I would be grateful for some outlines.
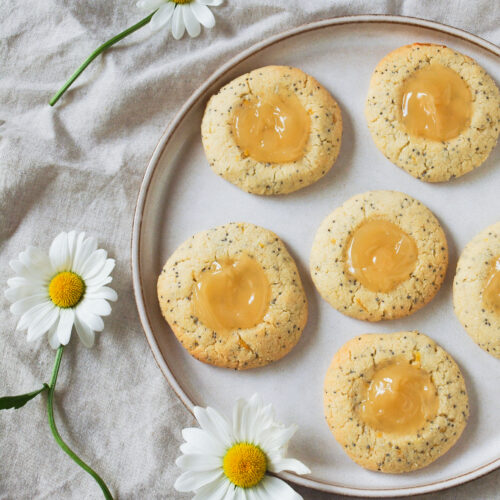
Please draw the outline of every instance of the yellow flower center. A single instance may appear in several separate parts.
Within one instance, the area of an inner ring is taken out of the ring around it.
[[[49,283],[49,295],[51,300],[57,307],[64,308],[70,308],[76,306],[84,295],[85,289],[85,284],[81,277],[75,273],[70,271],[64,271],[55,275]]]
[[[194,0],[169,0],[172,1],[173,3],[180,4],[185,4],[190,3]]]
[[[264,452],[257,446],[253,444],[243,442],[233,445],[226,453],[223,460],[223,470],[228,479],[235,485],[242,488],[250,488],[258,484],[263,478],[267,469],[267,458]]]

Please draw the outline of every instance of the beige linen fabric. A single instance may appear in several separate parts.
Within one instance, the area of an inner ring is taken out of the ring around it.
[[[158,370],[139,323],[132,291],[130,267],[130,241],[133,212],[144,169],[163,130],[180,106],[213,71],[232,56],[265,37],[304,23],[340,15],[367,13],[392,13],[428,18],[469,30],[497,44],[500,40],[500,3],[487,0],[436,1],[316,0],[226,0],[223,6],[213,9],[218,25],[195,40],[186,37],[178,43],[164,30],[150,37],[148,27],[128,38],[93,63],[54,109],[46,104],[51,95],[96,46],[142,18],[133,1],[97,0],[86,2],[55,0],[5,0],[1,1],[0,32],[0,289],[12,274],[6,264],[29,244],[46,247],[60,230],[80,229],[98,237],[100,243],[117,261],[112,285],[120,296],[93,350],[86,350],[74,336],[63,357],[56,398],[58,427],[70,445],[100,473],[118,499],[188,499],[192,496],[174,492],[173,483],[180,472],[174,463],[181,440],[180,430],[194,422]],[[67,458],[54,442],[48,428],[44,395],[20,410],[0,413],[0,499],[102,499],[95,482]],[[54,357],[46,339],[27,345],[24,333],[14,331],[16,322],[2,293],[0,297],[0,395],[32,390],[49,379]],[[443,499],[498,498],[500,475],[498,471],[471,484],[438,495]],[[327,494],[298,489],[307,500],[336,498]]]

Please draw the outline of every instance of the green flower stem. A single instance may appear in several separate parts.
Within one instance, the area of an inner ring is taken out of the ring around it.
[[[52,107],[80,75],[95,58],[107,49],[116,43],[149,23],[156,12],[156,10],[137,23],[109,40],[103,44],[94,51],[90,55],[73,74],[55,95],[50,99],[49,103]]]
[[[76,455],[62,439],[56,427],[53,411],[53,405],[54,395],[61,359],[63,352],[64,346],[61,345],[58,349],[49,387],[48,400],[48,412],[49,424],[53,435],[56,441],[62,449],[64,451],[81,467],[94,478],[99,485],[103,493],[106,500],[113,500],[113,498],[105,483],[99,475]]]

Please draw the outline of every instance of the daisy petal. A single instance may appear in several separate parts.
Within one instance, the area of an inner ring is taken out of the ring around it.
[[[25,268],[23,264],[18,260],[11,260],[10,262],[9,260],[9,265],[15,273],[20,275],[23,276],[24,276],[25,270]]]
[[[47,302],[47,293],[37,293],[23,298],[15,302],[10,306],[10,310],[12,314],[21,316],[26,312],[35,306],[39,304]]]
[[[196,472],[199,471],[203,471],[220,470],[222,463],[221,459],[218,457],[199,454],[188,454],[179,456],[175,462],[177,466],[185,470],[188,470]]]
[[[201,24],[207,28],[213,28],[215,25],[215,18],[213,14],[207,6],[199,2],[194,2],[188,5],[196,18]]]
[[[8,301],[12,303],[16,302],[29,296],[36,295],[34,294],[40,293],[40,287],[33,286],[29,285],[18,286],[9,288],[5,290],[4,294]],[[45,297],[48,294],[44,293]]]
[[[14,288],[22,286],[29,285],[29,281],[22,277],[17,276],[15,277],[10,278],[7,280],[7,284],[10,288]]]
[[[283,471],[289,471],[294,472],[301,475],[304,474],[310,474],[311,470],[300,461],[292,458],[279,458],[281,459],[271,461],[269,465],[269,471],[277,473]]]
[[[182,12],[182,8],[189,7],[181,5],[177,5],[173,13],[172,24],[172,34],[175,39],[178,40],[183,36],[185,29]]]
[[[261,496],[260,494],[260,490],[259,490],[255,488],[249,488],[245,490],[245,491],[247,499],[245,500],[267,500],[266,497]]]
[[[79,273],[79,261],[83,250],[85,250],[83,243],[85,240],[85,232],[81,232],[76,235],[74,245],[74,250],[72,253],[72,271]],[[91,252],[89,252],[82,261],[86,259]]]
[[[115,259],[107,259],[103,267],[99,273],[93,277],[85,281],[86,285],[89,287],[101,286],[110,282],[112,280],[107,280],[109,275],[115,267]]]
[[[19,254],[18,259],[24,267],[29,267],[31,263],[31,261],[28,255],[29,248],[28,246],[28,249],[27,249]]]
[[[90,348],[93,346],[95,339],[95,334],[93,330],[85,324],[80,322],[77,316],[75,316],[75,328],[79,338],[82,343],[85,347]]]
[[[163,27],[168,23],[171,18],[173,13],[176,6],[175,2],[171,2],[163,3],[163,4],[153,16],[150,22],[150,27],[151,31],[156,31]]]
[[[263,406],[259,409],[258,420],[261,430],[258,432],[261,432],[271,427],[276,426],[276,422],[275,418],[274,411],[272,404],[266,405],[268,406]],[[282,426],[277,426],[280,427]]]
[[[78,274],[81,274],[81,269],[83,265],[88,258],[97,248],[97,240],[92,237],[85,238],[85,232],[80,232],[77,237],[75,246],[76,246],[75,252],[73,258],[72,266],[72,270]]]
[[[49,261],[48,256],[46,252],[36,247],[30,246],[26,250],[28,255],[31,262],[37,264],[37,265],[41,264],[43,265],[48,264]]]
[[[191,37],[195,38],[200,34],[201,30],[201,26],[191,7],[194,4],[190,4],[185,6],[182,10],[184,23],[186,27],[188,33]]]
[[[199,472],[189,471],[185,472],[175,481],[174,487],[177,491],[184,492],[188,492],[197,490],[203,486],[216,480],[220,479],[222,476],[222,470],[218,470],[208,471],[197,471]]]
[[[57,322],[49,329],[48,334],[48,338],[50,346],[54,349],[57,349],[60,345],[59,341],[56,334],[57,327],[58,323]]]
[[[142,10],[148,11],[152,11],[157,9],[165,3],[164,0],[139,0],[136,4],[137,7]]]
[[[218,440],[215,437],[201,429],[195,428],[186,428],[182,430],[182,435],[187,444],[191,445],[191,449],[196,450],[194,453],[208,454],[220,457],[222,458],[227,448]]]
[[[222,500],[226,498],[226,494],[231,486],[233,485],[224,477],[220,479],[206,485],[202,487],[198,490],[192,500]]]
[[[112,277],[109,277],[102,279],[102,277],[98,277],[100,278],[96,278],[92,279],[91,284],[92,282],[91,288],[94,289],[100,288],[112,282]],[[89,282],[85,283],[88,284],[88,283]]]
[[[56,237],[53,241],[50,247],[49,252],[50,261],[52,265],[54,271],[58,272],[59,271],[69,270],[71,265],[68,246],[68,240],[67,233],[61,231]]]
[[[36,340],[49,330],[56,321],[59,316],[59,309],[51,304],[46,307],[45,311],[38,316],[36,320],[32,322],[28,328],[27,337],[27,341],[31,342]]]
[[[261,432],[259,438],[259,442],[267,451],[278,450],[284,446],[290,440],[297,430],[299,428],[295,425],[290,426],[282,428],[272,427]]]
[[[246,407],[245,403],[243,399],[238,399],[235,404],[233,408],[233,434],[235,437],[236,441],[246,441],[245,433],[246,427],[245,423],[246,415],[245,411]]]
[[[8,279],[7,284],[9,288],[5,292],[5,296],[9,301],[14,302],[29,295],[33,295],[37,293],[42,293],[42,292],[46,294],[47,290],[46,286],[38,283],[34,283],[27,279],[23,277],[15,277]]]
[[[36,321],[40,318],[42,314],[46,313],[53,305],[51,301],[46,300],[45,302],[36,305],[24,313],[20,318],[18,323],[16,327],[17,330],[23,330],[29,327],[32,322]]]
[[[30,270],[31,276],[36,275],[37,281],[41,281],[46,282],[52,277],[54,273],[49,257],[44,255],[41,259],[37,258],[33,260],[29,257],[29,262],[26,267]]]
[[[197,447],[191,443],[182,443],[179,448],[180,448],[181,453],[186,454],[194,454],[199,453],[199,451]]]
[[[91,329],[98,332],[102,331],[104,327],[104,323],[101,317],[97,315],[87,307],[87,300],[83,300],[76,308],[76,316],[81,323],[87,325]]]
[[[46,277],[41,275],[36,269],[27,268],[18,260],[13,260],[9,262],[10,267],[19,275],[17,278],[26,280],[28,282],[34,285],[38,285],[44,283]]]
[[[79,270],[79,273],[84,280],[85,281],[99,274],[103,268],[107,258],[107,252],[103,249],[97,249],[88,257]]]
[[[67,237],[68,241],[68,250],[70,261],[70,267],[73,267],[73,259],[76,251],[76,247],[77,239],[76,231],[73,230],[69,232],[68,233]]]
[[[23,252],[19,253],[19,260],[26,268],[34,271],[38,274],[44,279],[47,279],[52,273],[51,265],[49,258],[46,253],[37,248],[30,246]]]
[[[266,475],[262,481],[255,488],[263,498],[286,500],[303,500],[302,496],[296,492],[286,483],[282,480],[275,477]]]
[[[89,299],[104,299],[112,301],[117,301],[118,297],[117,293],[112,289],[108,287],[105,286],[101,287],[91,287],[93,288],[88,287],[86,290],[86,297]]]
[[[209,407],[205,409],[200,407],[194,407],[194,413],[196,418],[202,429],[211,434],[215,435],[216,438],[222,442],[225,447],[229,447],[232,443],[231,427],[226,419],[216,411]]]
[[[260,408],[262,406],[262,402],[259,396],[253,395],[248,401],[243,399],[238,400],[235,405],[233,412],[233,429],[234,435],[237,441],[244,441],[253,442],[259,434],[261,430],[259,418]]]
[[[95,314],[101,316],[108,316],[111,312],[111,307],[107,301],[103,299],[96,299],[86,298],[85,301],[89,309]]]
[[[203,5],[214,6],[218,6],[222,4],[223,2],[223,0],[195,0],[195,2]]]
[[[231,487],[228,491],[228,493],[232,495],[226,495],[226,500],[247,500],[246,489],[240,488],[233,488],[231,492]]]
[[[73,309],[70,308],[66,309],[61,309],[60,314],[60,318],[59,323],[57,327],[56,334],[59,342],[63,345],[67,345],[70,339],[75,317],[75,313]]]

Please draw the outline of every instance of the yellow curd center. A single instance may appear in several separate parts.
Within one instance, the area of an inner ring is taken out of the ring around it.
[[[244,254],[235,260],[223,259],[213,262],[209,270],[203,272],[200,279],[194,287],[193,302],[193,312],[205,326],[219,332],[242,328],[250,328],[260,323],[267,311],[270,299],[270,286],[265,273],[260,264],[254,259]]]
[[[259,162],[274,163],[283,163],[290,162],[300,159],[304,154],[310,131],[310,117],[298,99],[294,94],[274,93],[261,97],[253,97],[245,101],[234,111],[232,127],[236,143],[244,154]]]
[[[493,268],[486,282],[485,288],[483,290],[483,300],[486,306],[492,309],[498,313],[500,313],[500,256],[496,258],[496,259],[493,265]]]
[[[418,70],[406,80],[403,87],[402,108],[402,121],[409,133],[414,136],[423,137],[437,141],[446,141],[458,136],[470,123],[472,111],[472,100],[469,88],[463,79],[453,70],[439,64],[432,64],[425,68]]]
[[[361,417],[364,422],[375,430],[388,433],[401,434],[413,433],[422,427],[426,421],[434,418],[437,413],[439,402],[436,390],[429,374],[419,367],[402,360],[393,362],[377,369],[367,391],[366,397],[361,406]]]
[[[355,230],[347,246],[347,261],[348,271],[364,286],[372,291],[386,293],[393,289],[399,284],[409,278],[415,267],[418,255],[418,250],[414,239],[397,226],[389,221],[375,219],[366,221]]]

